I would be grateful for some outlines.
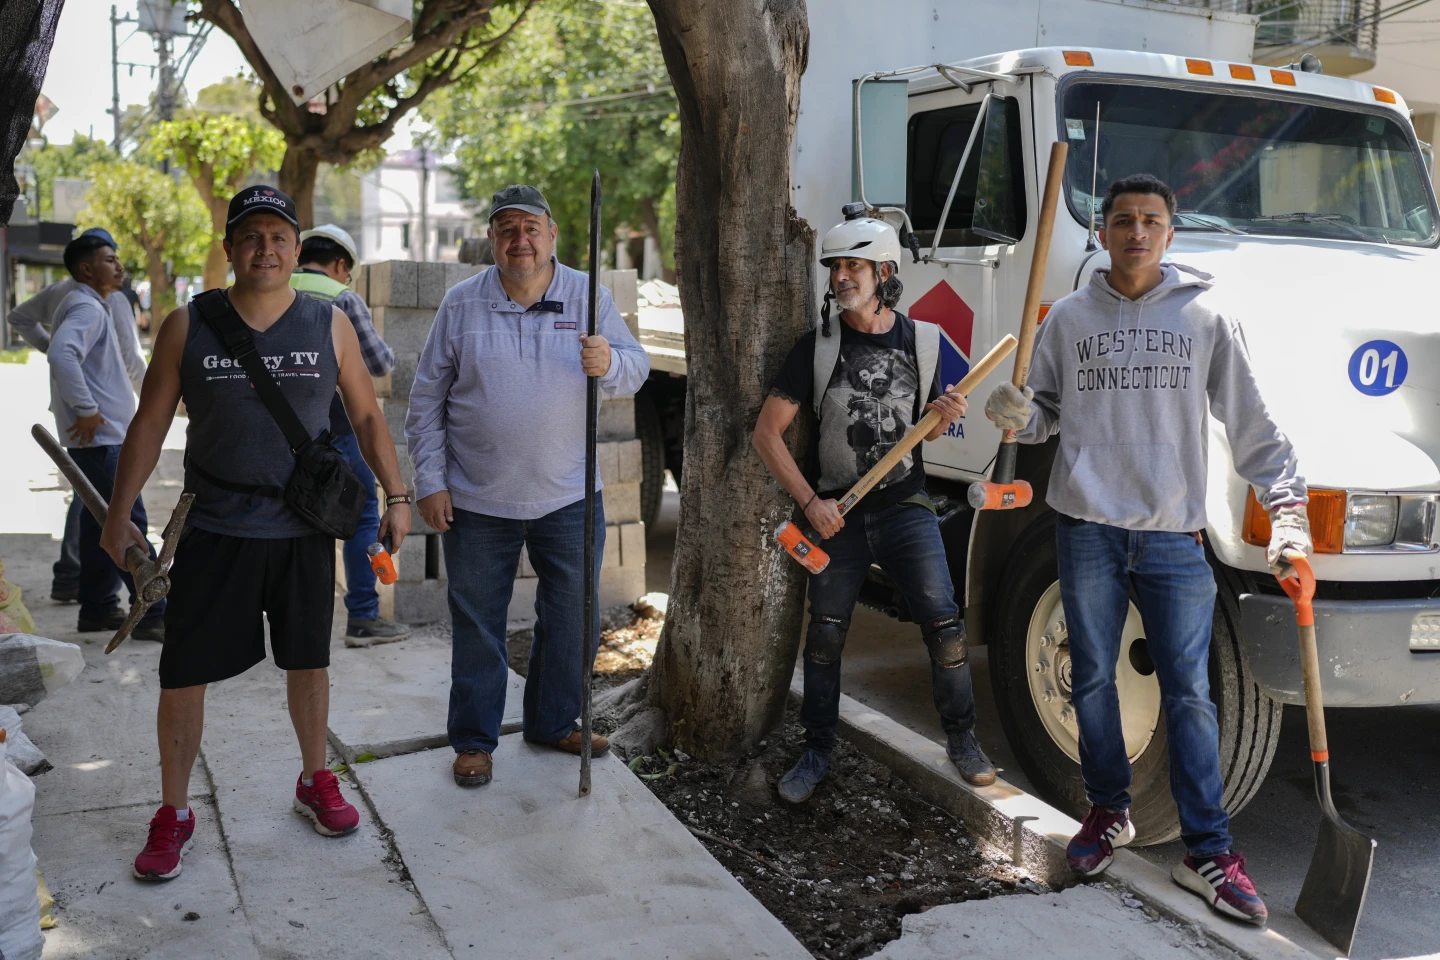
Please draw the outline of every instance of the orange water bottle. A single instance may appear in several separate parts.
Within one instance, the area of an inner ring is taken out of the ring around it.
[[[381,583],[387,585],[395,583],[398,578],[398,574],[391,554],[384,543],[377,542],[371,544],[367,549],[372,569]]]

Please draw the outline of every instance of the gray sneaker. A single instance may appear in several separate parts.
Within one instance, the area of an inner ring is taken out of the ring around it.
[[[344,641],[346,646],[354,648],[399,641],[408,638],[411,631],[408,625],[377,618],[368,620],[348,619]]]
[[[974,732],[971,728],[963,732],[949,734],[947,740],[947,755],[966,782],[976,786],[988,786],[996,781],[996,769],[982,749]]]
[[[803,803],[810,798],[816,787],[827,774],[829,767],[828,756],[807,747],[802,754],[798,761],[781,779],[778,786],[778,792],[782,799],[793,804]]]

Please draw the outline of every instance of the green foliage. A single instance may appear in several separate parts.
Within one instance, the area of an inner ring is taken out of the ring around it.
[[[210,216],[193,188],[176,181],[149,166],[129,161],[116,160],[91,167],[92,186],[87,195],[87,206],[80,219],[85,223],[106,228],[115,238],[127,270],[163,282],[165,288],[154,290],[156,316],[172,306],[171,283],[176,275],[200,272],[211,239]],[[160,276],[156,266],[169,263],[168,275]]]
[[[40,213],[42,218],[53,219],[53,184],[56,177],[69,177],[88,178],[92,167],[98,164],[119,159],[112,148],[104,141],[87,137],[77,133],[70,145],[46,145],[32,152],[30,156],[40,188]]]
[[[483,203],[502,185],[519,182],[537,184],[547,196],[560,226],[560,259],[579,266],[586,254],[591,170],[598,167],[603,179],[606,235],[619,226],[659,235],[668,266],[673,264],[673,190],[680,135],[677,108],[648,8],[642,5],[550,0],[534,8],[501,49],[471,79],[435,93],[421,110],[444,142],[454,150],[465,195]]]
[[[253,177],[256,171],[270,171],[278,167],[284,154],[284,138],[277,130],[257,119],[236,114],[187,111],[177,119],[155,124],[141,153],[156,162],[168,158],[185,170],[201,193],[226,198]]]
[[[232,76],[200,89],[196,95],[193,110],[198,112],[230,114],[260,120],[259,101],[262,88],[253,77],[241,74]]]

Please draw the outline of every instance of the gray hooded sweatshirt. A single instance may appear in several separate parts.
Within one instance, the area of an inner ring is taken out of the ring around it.
[[[1030,422],[1017,436],[1022,443],[1041,443],[1059,432],[1059,444],[1049,483],[1047,503],[1061,514],[1133,530],[1188,532],[1206,527],[1207,410],[1224,424],[1237,472],[1253,486],[1265,509],[1306,501],[1307,492],[1290,443],[1269,417],[1253,374],[1237,320],[1219,312],[1211,301],[1212,276],[1187,267],[1165,263],[1161,284],[1132,301],[1110,287],[1108,270],[1096,270],[1087,286],[1057,301],[1040,327],[1028,383],[1035,393]]]

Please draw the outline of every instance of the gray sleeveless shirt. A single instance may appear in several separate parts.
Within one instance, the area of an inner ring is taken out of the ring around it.
[[[235,537],[273,539],[310,535],[317,532],[276,497],[234,492],[207,482],[194,467],[231,484],[284,487],[293,471],[294,459],[282,433],[237,361],[233,359],[216,333],[199,316],[192,303],[189,312],[189,330],[181,364],[181,391],[188,413],[185,489],[197,494],[188,521],[199,529]],[[257,350],[291,406],[312,438],[328,428],[330,403],[336,392],[338,370],[331,330],[333,306],[297,292],[294,303],[268,330],[253,334]]]

